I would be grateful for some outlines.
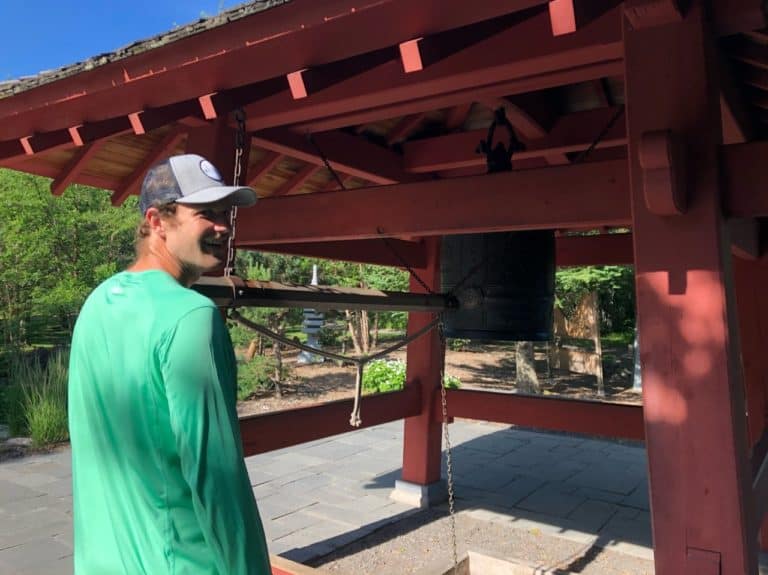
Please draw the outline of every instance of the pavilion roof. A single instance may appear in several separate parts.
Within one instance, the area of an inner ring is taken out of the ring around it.
[[[590,161],[626,158],[623,107],[622,5],[618,0],[607,0],[594,14],[560,13],[557,7],[574,3],[542,0],[333,0],[272,0],[253,3],[59,70],[0,86],[0,166],[51,177],[53,193],[61,193],[72,181],[112,190],[115,205],[137,190],[141,174],[150,162],[183,149],[191,132],[244,108],[251,145],[246,179],[263,197],[318,193],[340,188],[337,179],[324,165],[327,159],[348,189],[485,173],[485,159],[475,151],[493,119],[493,110],[502,106],[527,150],[515,156],[518,168],[572,163],[591,147]],[[713,21],[719,35],[726,89],[721,95],[726,143],[764,139],[768,122],[768,36],[759,3],[754,0],[716,0]]]

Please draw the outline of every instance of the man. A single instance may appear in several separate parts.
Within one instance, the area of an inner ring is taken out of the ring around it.
[[[236,364],[226,326],[213,302],[188,287],[204,272],[220,266],[226,258],[230,207],[252,205],[257,197],[251,188],[225,186],[216,168],[202,157],[190,154],[172,157],[149,170],[142,185],[140,207],[143,219],[137,232],[137,258],[131,267],[100,284],[86,300],[75,327],[70,360],[69,415],[73,465],[74,553],[75,575],[183,575],[270,574],[265,537],[244,463],[236,409]]]

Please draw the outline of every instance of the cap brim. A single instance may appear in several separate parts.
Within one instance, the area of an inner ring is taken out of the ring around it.
[[[218,202],[225,199],[229,199],[232,206],[243,207],[248,207],[254,205],[258,199],[256,193],[251,187],[229,186],[217,186],[209,188],[205,188],[194,193],[177,199],[175,203],[184,204],[206,204]]]

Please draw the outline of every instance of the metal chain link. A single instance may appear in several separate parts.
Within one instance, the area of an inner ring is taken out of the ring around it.
[[[233,182],[232,185],[239,186],[241,182],[242,170],[242,159],[244,154],[245,138],[245,112],[241,109],[237,109],[234,115],[237,126],[235,134],[235,149]],[[230,211],[229,225],[230,231],[227,244],[227,257],[224,269],[224,276],[228,277],[234,273],[235,261],[235,244],[237,212],[237,207],[233,206]]]
[[[446,472],[450,527],[450,531],[452,544],[453,564],[453,573],[458,574],[458,557],[456,523],[455,515],[453,473],[452,466],[452,450],[448,425],[447,398],[445,380],[445,359],[446,339],[444,329],[443,313],[440,313],[437,327],[442,351],[442,358],[440,370],[440,385],[443,433],[446,453]]]

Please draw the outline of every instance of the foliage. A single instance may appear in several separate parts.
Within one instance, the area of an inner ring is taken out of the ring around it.
[[[399,360],[387,360],[381,359],[369,362],[365,367],[362,384],[364,393],[380,393],[400,390],[404,387],[406,375],[406,364]],[[460,387],[461,383],[459,378],[451,375],[446,374],[444,377],[444,384],[446,388],[452,389],[456,389]]]
[[[9,429],[10,435],[14,437],[27,435],[27,426],[24,408],[24,398],[22,388],[18,385],[5,384],[0,386],[0,421],[4,421],[8,425]]]
[[[8,170],[0,170],[0,299],[0,344],[16,344],[35,343],[25,329],[23,321],[31,316],[63,317],[77,310],[89,292],[101,281],[128,263],[133,256],[132,240],[138,217],[134,198],[119,209],[112,207],[107,192],[78,185],[70,186],[62,197],[55,197],[50,193],[48,179]]]
[[[584,294],[591,291],[597,291],[601,313],[601,329],[607,331],[628,331],[633,328],[635,315],[634,274],[631,266],[587,266],[559,269],[556,275],[556,294],[557,304],[567,317],[573,311]]]
[[[275,374],[277,366],[276,359],[272,356],[260,356],[256,355],[251,361],[238,365],[237,390],[237,399],[240,401],[246,400],[255,393],[270,390],[275,387]],[[283,365],[281,377],[288,376],[288,369]]]
[[[35,446],[41,446],[68,440],[67,409],[67,397],[68,353],[60,350],[51,354],[46,363],[41,362],[40,356],[18,357],[14,360],[11,370],[11,386],[21,390],[21,406],[25,422],[24,431],[29,433]]]

